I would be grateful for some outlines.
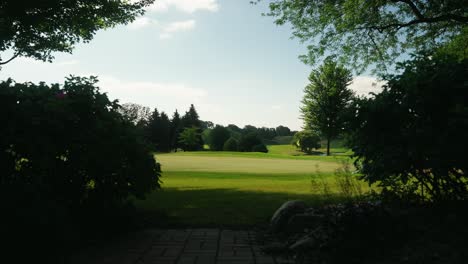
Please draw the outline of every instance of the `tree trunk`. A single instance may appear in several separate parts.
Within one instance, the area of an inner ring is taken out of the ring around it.
[[[331,140],[329,135],[327,138],[327,156],[330,156],[330,142]]]

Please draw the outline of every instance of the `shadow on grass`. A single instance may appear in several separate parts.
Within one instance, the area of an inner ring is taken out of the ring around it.
[[[346,199],[337,195],[303,194],[298,194],[274,192],[264,192],[248,191],[232,189],[191,189],[165,188],[148,196],[146,200],[135,202],[138,212],[146,227],[193,227],[244,228],[256,226],[266,226],[274,212],[286,201],[291,200],[305,200],[310,206],[345,201]]]

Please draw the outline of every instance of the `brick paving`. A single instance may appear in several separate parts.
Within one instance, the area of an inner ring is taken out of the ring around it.
[[[169,230],[149,230],[131,235],[119,241],[111,243],[104,248],[94,248],[83,253],[73,259],[71,263],[102,264],[219,264],[276,264],[280,263],[272,257],[263,254],[258,246],[254,242],[254,234],[249,231],[226,230],[214,229],[173,229]]]

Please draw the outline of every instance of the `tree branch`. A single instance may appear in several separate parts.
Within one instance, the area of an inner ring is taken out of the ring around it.
[[[0,61],[0,65],[4,65],[10,62],[19,56],[21,54],[18,52],[14,54],[9,60],[5,61]]]

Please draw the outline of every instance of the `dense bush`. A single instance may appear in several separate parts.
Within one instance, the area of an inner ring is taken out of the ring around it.
[[[252,152],[259,152],[268,153],[268,149],[266,145],[262,144],[257,144],[259,145],[255,145],[252,149]]]
[[[383,92],[372,98],[356,100],[356,117],[353,121],[351,129],[351,147],[357,159],[356,164],[366,181],[370,183],[377,183],[386,190],[396,195],[417,196],[422,199],[443,200],[464,199],[468,193],[468,163],[466,157],[468,142],[466,135],[468,128],[468,77],[468,61],[441,54],[434,55],[422,54],[401,65],[402,74],[388,77],[388,83],[384,88]]]
[[[145,194],[159,187],[160,167],[144,143],[135,124],[123,117],[118,111],[120,105],[109,100],[96,86],[97,79],[93,78],[69,77],[63,86],[56,84],[50,86],[43,83],[36,85],[31,83],[19,84],[10,80],[0,83],[0,185],[0,202],[2,206],[2,223],[0,229],[4,239],[9,232],[14,238],[22,239],[23,231],[27,233],[28,227],[34,227],[34,231],[41,232],[49,239],[54,236],[71,236],[71,225],[79,227],[85,221],[92,225],[98,225],[101,216],[110,215],[113,208],[123,208],[129,197],[144,198]],[[120,221],[113,219],[105,225]],[[46,239],[32,236],[35,239]],[[35,244],[28,240],[27,244]]]
[[[239,151],[244,152],[251,152],[253,151],[253,147],[259,145],[263,145],[263,143],[261,139],[256,132],[252,132],[242,136],[239,141],[238,148]]]
[[[311,153],[313,149],[317,149],[321,147],[320,141],[320,137],[311,131],[307,130],[302,131],[298,132],[294,135],[292,142],[292,144],[298,148],[303,152],[307,153]]]
[[[229,130],[223,126],[217,125],[210,131],[209,136],[209,145],[211,150],[218,151],[222,151],[225,143],[231,136]]]
[[[238,144],[237,140],[231,137],[231,138],[226,141],[223,147],[223,150],[226,151],[238,151]]]

